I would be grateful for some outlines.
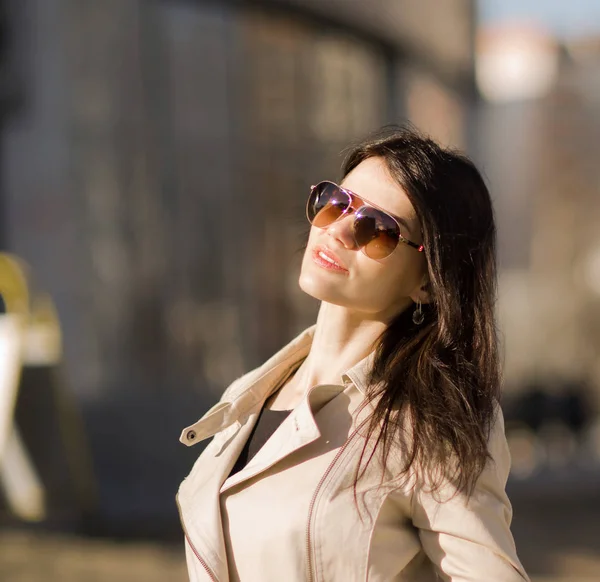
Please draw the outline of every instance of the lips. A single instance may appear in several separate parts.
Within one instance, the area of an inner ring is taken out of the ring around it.
[[[348,270],[341,259],[338,256],[325,246],[319,245],[314,248],[312,255],[315,262],[320,266],[324,268],[340,272],[348,272]]]

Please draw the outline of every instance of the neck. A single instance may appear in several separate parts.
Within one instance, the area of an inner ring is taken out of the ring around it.
[[[296,380],[304,386],[313,386],[319,384],[339,384],[343,373],[366,357],[373,351],[376,341],[388,325],[385,321],[365,318],[363,313],[359,316],[340,306],[322,302],[319,311],[313,342],[308,356],[296,373]]]

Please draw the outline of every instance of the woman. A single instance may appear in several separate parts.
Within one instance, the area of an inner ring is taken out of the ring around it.
[[[510,529],[511,507],[504,490],[510,463],[498,401],[500,383],[494,317],[495,285],[495,228],[489,192],[470,160],[406,129],[386,128],[351,149],[343,167],[341,186],[327,181],[312,186],[306,212],[312,226],[300,273],[300,288],[321,302],[317,322],[264,364],[232,384],[215,407],[182,434],[181,441],[188,446],[215,435],[180,488],[178,498],[191,580],[365,582],[450,580],[454,582],[516,582],[528,579],[517,557]]]

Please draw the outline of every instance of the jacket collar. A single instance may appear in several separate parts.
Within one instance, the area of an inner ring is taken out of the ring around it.
[[[285,377],[291,369],[298,366],[307,357],[313,341],[316,324],[305,330],[270,358],[261,366],[239,379],[228,388],[219,402],[194,424],[184,429],[180,437],[181,442],[189,446],[208,438],[234,424],[238,425],[242,424],[250,412],[267,398]],[[340,379],[340,387],[348,387],[351,383],[365,396],[367,389],[367,376],[374,359],[374,351],[344,373]]]
[[[248,380],[230,393],[228,400],[234,399],[237,395],[241,395],[247,390],[255,389],[260,398],[266,398],[271,392],[264,389],[276,387],[262,382],[272,376],[276,378],[275,386],[293,368],[299,366],[304,359],[308,356],[314,337],[316,325],[313,325],[306,329],[269,359],[261,366],[243,378]],[[364,396],[366,395],[367,387],[367,377],[374,360],[375,353],[372,352],[340,376],[340,385],[347,385],[352,382]]]
[[[375,351],[373,351],[342,375],[343,384],[353,383],[363,396],[367,396],[368,382],[368,375],[373,365],[375,357]]]

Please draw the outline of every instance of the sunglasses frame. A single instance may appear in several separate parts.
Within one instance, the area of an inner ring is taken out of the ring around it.
[[[334,182],[325,180],[311,186],[311,195],[317,187],[323,184],[328,184],[334,186],[341,192],[348,196],[350,203],[347,209],[343,211],[339,217],[328,225],[324,227],[318,227],[316,228],[326,229],[333,224],[346,216],[349,209],[353,210],[355,214],[363,207],[371,207],[381,212],[393,220],[398,225],[398,242],[401,242],[415,249],[419,252],[424,252],[424,245],[415,243],[401,235],[402,226],[397,218],[382,208],[372,203],[367,201],[359,195],[349,190],[342,187]],[[310,224],[314,226],[309,217],[309,209],[310,195],[306,205],[306,215]],[[366,245],[360,246],[355,239],[356,244],[367,257],[365,250]],[[384,258],[391,256],[399,246],[397,244],[393,251]],[[355,199],[359,201],[361,205],[355,206],[354,204]],[[381,259],[372,259],[375,260],[383,260]]]

